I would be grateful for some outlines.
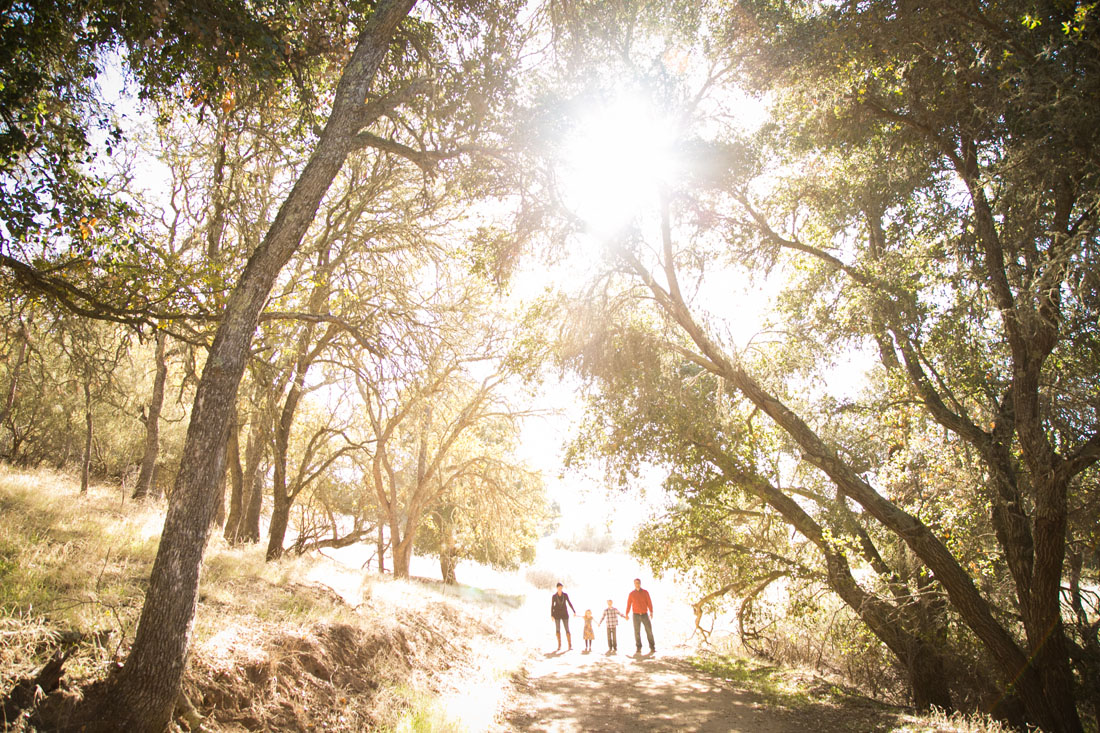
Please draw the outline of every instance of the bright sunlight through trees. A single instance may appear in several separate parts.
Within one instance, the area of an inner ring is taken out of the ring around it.
[[[634,218],[654,210],[659,185],[677,170],[676,142],[682,131],[675,121],[660,111],[644,93],[625,93],[578,114],[574,130],[567,143],[560,170],[561,186],[566,205],[583,221],[595,236],[602,238],[614,235]]]

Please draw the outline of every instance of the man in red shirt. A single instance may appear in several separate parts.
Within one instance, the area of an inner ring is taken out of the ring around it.
[[[626,616],[632,616],[637,653],[641,653],[642,645],[640,627],[644,624],[651,654],[655,652],[655,646],[651,623],[653,612],[653,605],[648,591],[642,589],[640,579],[634,578],[635,591],[630,592],[626,606]]]

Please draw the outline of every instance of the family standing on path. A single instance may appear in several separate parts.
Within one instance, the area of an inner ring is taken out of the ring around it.
[[[642,652],[641,627],[644,625],[651,655],[655,650],[655,645],[651,622],[653,611],[653,605],[649,592],[642,588],[640,579],[634,578],[634,588],[628,596],[625,614],[614,607],[613,600],[607,599],[607,606],[599,620],[599,625],[607,624],[608,653],[617,652],[617,627],[619,618],[633,618],[634,633],[637,653]],[[561,583],[558,583],[551,599],[551,616],[555,623],[555,630],[558,644],[555,652],[561,652],[561,627],[564,625],[568,650],[572,650],[571,635],[569,628],[570,610],[573,616],[578,615]],[[593,616],[591,610],[585,610],[583,636],[586,653],[591,651],[595,633],[592,626]]]

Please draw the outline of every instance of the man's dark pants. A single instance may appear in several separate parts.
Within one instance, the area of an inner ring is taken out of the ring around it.
[[[640,628],[643,624],[645,626],[648,643],[651,651],[655,651],[655,644],[649,614],[644,614],[634,613],[632,615],[636,645],[636,649],[640,652],[642,647]]]

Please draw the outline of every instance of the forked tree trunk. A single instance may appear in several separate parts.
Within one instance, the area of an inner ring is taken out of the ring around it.
[[[146,431],[143,457],[139,474],[132,497],[134,499],[143,499],[149,495],[159,451],[159,422],[163,404],[167,374],[166,347],[166,335],[159,330],[156,335],[155,356],[155,374],[153,388],[147,414],[144,419]]]
[[[228,426],[260,313],[279,272],[298,247],[325,194],[354,144],[353,140],[363,124],[363,106],[377,70],[387,52],[396,27],[411,9],[416,0],[381,0],[368,21],[336,89],[332,111],[311,158],[278,213],[262,243],[251,256],[228,301],[199,383],[177,477],[131,653],[95,717],[95,727],[104,730],[124,730],[142,733],[162,733],[170,721],[184,670],[198,594],[199,575],[216,501],[217,485],[224,471]]]

